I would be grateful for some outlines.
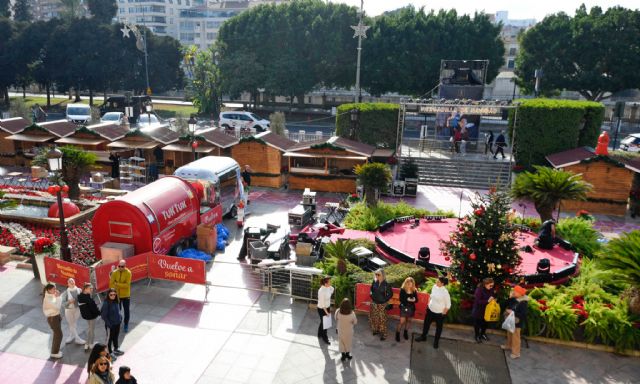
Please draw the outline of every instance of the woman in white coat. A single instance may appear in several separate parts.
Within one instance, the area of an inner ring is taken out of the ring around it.
[[[341,353],[341,361],[345,361],[347,359],[351,360],[352,358],[351,352],[353,343],[354,327],[357,323],[357,318],[354,312],[351,304],[348,298],[344,298],[339,308],[335,313],[336,321],[336,327],[338,332],[339,346],[339,350]]]
[[[78,295],[83,291],[78,287],[77,287],[73,278],[68,278],[68,288],[62,296],[62,305],[69,328],[69,335],[66,340],[66,343],[70,343],[75,340],[76,344],[84,345],[86,341],[79,337],[77,329],[77,322],[81,315],[78,303]]]

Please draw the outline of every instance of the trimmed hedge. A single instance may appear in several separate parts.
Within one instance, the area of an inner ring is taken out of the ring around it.
[[[425,270],[424,268],[411,263],[400,263],[398,264],[393,264],[385,268],[384,268],[386,280],[392,287],[399,288],[407,277],[411,277],[416,281],[416,286],[420,286],[425,280],[424,274]],[[371,284],[374,279],[374,274],[371,272],[363,272],[365,271],[356,273],[352,276],[356,283],[362,283]]]
[[[397,125],[399,108],[399,104],[381,103],[351,103],[338,106],[336,120],[336,135],[348,138],[351,126],[351,121],[350,110],[357,109],[360,111],[359,122],[359,127],[356,140],[371,145],[392,148],[396,148]]]
[[[536,165],[548,165],[544,156],[581,146],[596,146],[601,126],[604,116],[604,107],[601,103],[586,101],[540,99],[532,99],[528,100],[521,100],[517,112],[517,128],[513,150],[517,164],[529,169]],[[515,110],[510,110],[509,119],[509,136],[513,138],[513,127]]]

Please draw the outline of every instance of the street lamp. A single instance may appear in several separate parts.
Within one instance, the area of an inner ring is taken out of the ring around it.
[[[192,153],[194,161],[197,159],[196,156],[196,149],[198,145],[196,140],[195,138],[195,134],[197,125],[197,121],[194,116],[195,115],[191,115],[190,119],[188,121],[188,126],[189,132],[191,136],[191,141]]]
[[[350,132],[349,137],[354,140],[356,139],[356,133],[358,128],[359,120],[359,112],[361,112],[357,109],[355,108],[350,110],[350,116],[351,128]]]
[[[71,262],[71,251],[69,247],[65,223],[61,188],[56,188],[56,194],[58,207],[58,211],[60,223],[60,235],[61,255],[63,260],[66,261]],[[47,161],[49,166],[49,170],[54,173],[54,179],[57,185],[59,186],[60,173],[62,169],[63,152],[54,147],[46,155]]]

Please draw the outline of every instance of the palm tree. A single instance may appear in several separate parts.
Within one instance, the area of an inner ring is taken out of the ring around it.
[[[340,239],[333,243],[328,243],[324,245],[325,257],[328,258],[335,258],[337,265],[337,271],[339,275],[345,275],[347,271],[347,261],[353,250],[356,246],[356,243],[352,240],[344,240]]]
[[[620,280],[625,283],[630,284],[629,295],[629,308],[632,313],[640,316],[640,231],[634,231],[622,234],[619,238],[614,239],[609,242],[606,249],[597,260],[601,268],[612,272]]]
[[[381,190],[387,188],[392,178],[391,170],[388,165],[380,163],[367,163],[360,165],[356,165],[355,170],[358,180],[362,185],[364,189],[365,199],[367,206],[371,207],[376,205],[376,192]]]
[[[556,209],[561,200],[585,200],[588,192],[592,190],[592,185],[583,180],[581,174],[574,174],[570,172],[555,169],[547,167],[535,166],[536,173],[526,172],[518,175],[512,188],[511,193],[514,198],[519,198],[529,200],[533,202],[540,217],[543,222],[552,218],[553,209]]]

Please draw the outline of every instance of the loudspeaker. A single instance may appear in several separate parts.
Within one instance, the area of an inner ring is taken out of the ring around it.
[[[572,244],[568,241],[564,240],[559,240],[558,243],[558,245],[562,248],[566,250],[572,250],[573,248]]]
[[[430,251],[429,247],[421,247],[418,254],[419,260],[426,262],[429,262],[430,258]]]
[[[547,258],[542,258],[537,264],[537,273],[550,273],[550,260]]]
[[[379,226],[379,232],[382,233],[394,227],[395,221],[394,219],[393,219],[386,222]]]

